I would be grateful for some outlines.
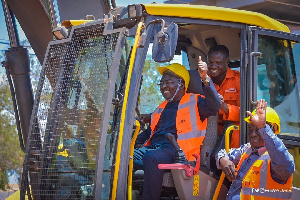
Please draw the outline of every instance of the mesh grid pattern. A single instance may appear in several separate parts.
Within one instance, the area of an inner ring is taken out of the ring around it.
[[[98,141],[100,134],[101,122],[109,77],[109,72],[114,56],[115,49],[119,33],[115,33],[103,36],[103,25],[94,25],[92,26],[79,28],[74,30],[71,40],[68,42],[51,45],[42,70],[40,80],[33,112],[35,117],[32,119],[29,146],[26,157],[24,170],[30,171],[29,175],[33,196],[37,196],[41,199],[92,199],[95,175],[96,161]]]

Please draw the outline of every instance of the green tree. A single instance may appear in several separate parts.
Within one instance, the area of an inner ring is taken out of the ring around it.
[[[8,186],[8,172],[15,171],[20,175],[24,156],[24,154],[20,148],[18,136],[16,128],[13,109],[10,91],[9,86],[5,81],[0,84],[0,142],[0,148],[1,146],[0,155],[0,189],[5,190]]]

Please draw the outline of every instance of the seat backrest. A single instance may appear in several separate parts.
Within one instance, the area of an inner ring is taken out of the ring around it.
[[[218,117],[216,116],[209,116],[207,120],[207,126],[205,138],[201,147],[200,155],[201,161],[201,165],[209,170],[210,170],[210,161],[212,153],[216,145],[218,138]],[[203,93],[201,78],[197,70],[189,70],[190,78],[189,87],[188,85],[187,91],[188,93],[192,93],[204,95],[204,91]]]
[[[190,75],[190,81],[187,89],[187,93],[201,94],[201,95],[205,94],[203,92],[201,78],[199,75],[198,70],[188,70]]]

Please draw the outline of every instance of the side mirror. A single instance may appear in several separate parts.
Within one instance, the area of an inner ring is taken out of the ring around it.
[[[156,62],[168,62],[172,60],[174,56],[177,44],[178,36],[178,28],[177,24],[173,23],[171,23],[166,29],[163,24],[162,26],[163,26],[160,31],[156,32],[154,36],[152,54],[152,59]]]

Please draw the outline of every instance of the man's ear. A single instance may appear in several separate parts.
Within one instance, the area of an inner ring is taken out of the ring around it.
[[[229,65],[230,61],[229,57],[228,59],[227,57],[227,67]]]
[[[183,81],[181,81],[180,89],[183,89],[184,91],[185,87],[185,82]]]

